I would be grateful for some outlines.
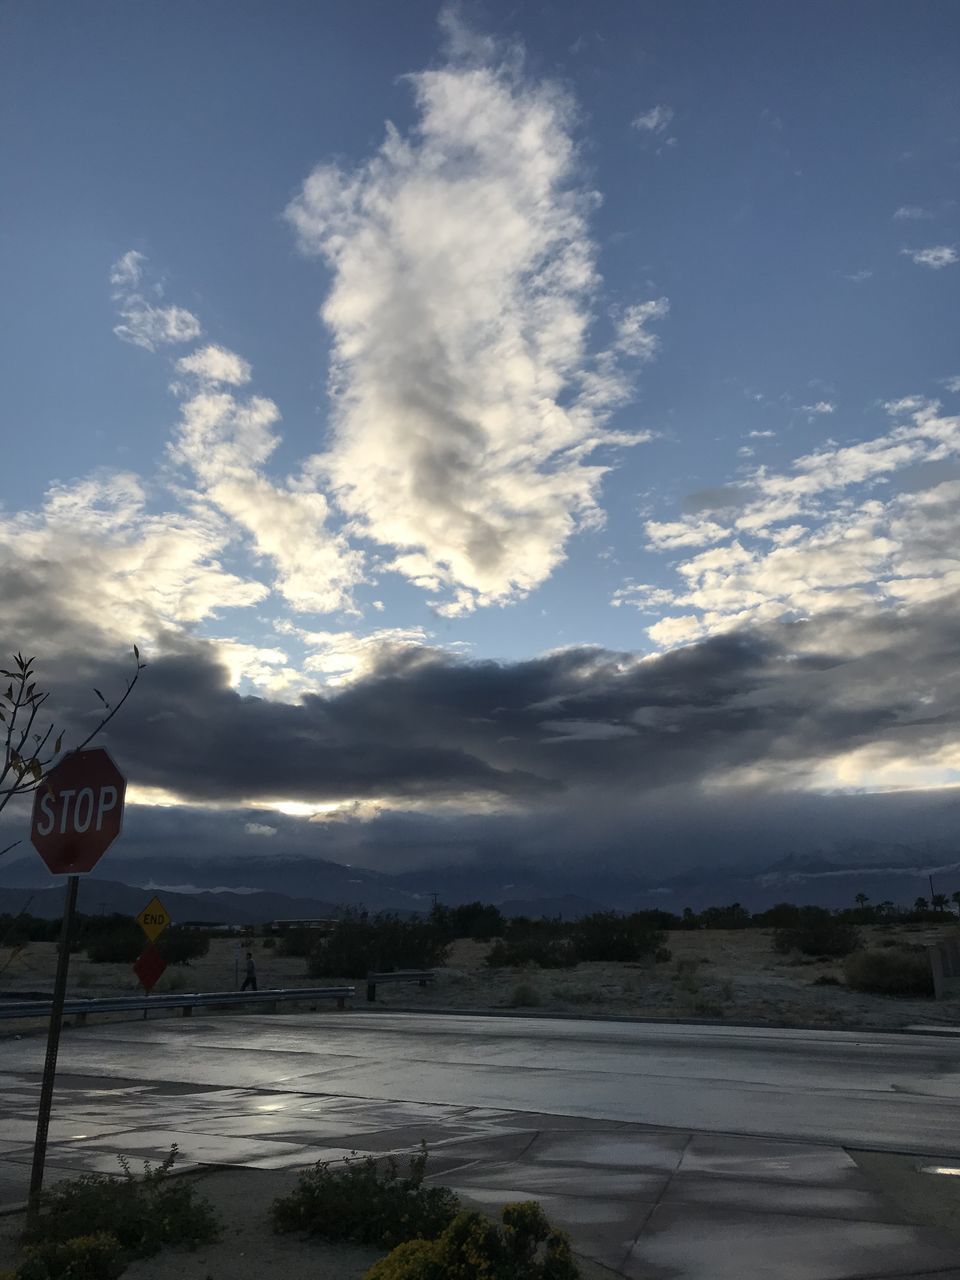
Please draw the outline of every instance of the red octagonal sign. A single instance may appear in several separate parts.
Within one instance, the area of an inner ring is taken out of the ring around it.
[[[35,793],[31,831],[31,840],[51,872],[58,875],[70,875],[89,872],[120,833],[126,782],[107,752],[102,747],[70,753],[45,777]]]

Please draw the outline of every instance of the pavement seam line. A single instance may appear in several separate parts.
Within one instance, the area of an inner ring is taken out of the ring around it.
[[[682,1164],[683,1159],[694,1139],[695,1133],[689,1132],[683,1147],[679,1152],[673,1169],[669,1170],[666,1180],[655,1201],[651,1204],[621,1262],[621,1272],[635,1249],[638,1242],[656,1209],[660,1205]]]

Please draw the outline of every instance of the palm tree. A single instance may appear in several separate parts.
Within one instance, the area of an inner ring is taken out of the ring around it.
[[[869,900],[868,896],[862,892],[855,894],[855,901],[858,907],[862,910],[865,908]]]
[[[929,905],[926,899],[921,896],[916,899],[914,905],[914,911],[919,914],[927,912],[929,909]]]
[[[932,895],[931,904],[934,911],[941,914],[946,913],[949,904],[949,900],[945,894],[940,893]]]
[[[883,916],[887,916],[893,912],[895,904],[889,900],[885,900],[877,905],[877,912]]]
[[[951,899],[957,906],[958,911],[958,915],[960,915],[960,891],[954,891],[951,895]]]

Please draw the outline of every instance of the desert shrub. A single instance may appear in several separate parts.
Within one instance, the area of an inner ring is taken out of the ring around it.
[[[130,917],[114,916],[109,917],[93,918],[86,922],[81,935],[81,945],[85,950],[89,961],[93,963],[133,963],[146,945],[146,940],[137,922]]]
[[[187,976],[182,972],[174,972],[169,974],[163,984],[162,991],[169,993],[173,993],[182,992],[186,990],[189,984]]]
[[[431,911],[429,918],[431,923],[436,925],[450,938],[469,938],[482,941],[501,936],[505,928],[505,920],[499,909],[493,904],[477,901],[452,907],[437,903]]]
[[[812,981],[811,985],[820,986],[838,986],[842,985],[837,977],[831,974],[822,974]]]
[[[9,947],[17,947],[29,942],[56,941],[59,937],[60,919],[47,920],[25,912],[17,915],[6,913],[0,913],[0,946]]]
[[[315,946],[309,955],[308,972],[310,977],[359,976],[371,971],[391,971],[397,969],[427,969],[445,964],[450,942],[438,926],[422,919],[405,919],[387,912],[370,916],[365,912],[351,911],[339,920],[329,935]]]
[[[551,1228],[539,1206],[533,1202],[507,1204],[502,1211],[502,1224],[497,1224],[476,1211],[460,1213],[435,1240],[413,1239],[399,1246],[366,1273],[364,1280],[497,1280],[578,1280],[579,1274],[566,1234]]]
[[[187,965],[190,960],[204,956],[209,953],[210,939],[206,934],[174,927],[166,930],[157,943],[158,948],[168,965]]]
[[[301,1173],[295,1190],[274,1202],[271,1212],[275,1232],[303,1231],[321,1238],[391,1246],[414,1237],[435,1238],[453,1220],[460,1207],[456,1196],[446,1188],[423,1186],[428,1154],[424,1143],[419,1153],[410,1159],[406,1175],[401,1175],[398,1162],[392,1157],[380,1163],[371,1157],[343,1161],[336,1166],[324,1161]]]
[[[742,929],[750,927],[752,920],[750,913],[739,903],[734,903],[727,906],[706,908],[700,915],[699,919],[701,927],[713,929]]]
[[[63,1241],[50,1240],[28,1247],[25,1251],[25,1258],[14,1274],[16,1280],[115,1280],[125,1271],[126,1259],[117,1237],[104,1231]]]
[[[691,993],[699,990],[698,970],[701,962],[695,958],[681,958],[676,963],[674,974],[675,982],[681,989]]]
[[[575,967],[579,958],[572,940],[568,937],[533,936],[497,940],[486,958],[486,964],[491,967],[521,967],[533,965],[546,969],[568,968]]]
[[[734,988],[733,983],[729,980],[725,980],[719,986],[718,991],[720,999],[727,1002],[732,1001],[734,997]]]
[[[520,983],[515,986],[507,1003],[511,1007],[517,1008],[524,1007],[535,1007],[541,1004],[540,996],[536,988],[527,983]]]
[[[656,963],[668,963],[672,958],[672,952],[669,947],[662,946],[657,948],[654,959]]]
[[[574,926],[572,938],[578,958],[584,961],[629,962],[652,957],[665,940],[663,933],[652,927],[646,919],[638,915],[624,915],[611,911],[603,911],[582,917]]]
[[[754,913],[753,922],[755,926],[770,928],[785,928],[794,927],[798,924],[801,908],[794,904],[788,903],[778,903],[762,912]]]
[[[87,1175],[57,1184],[41,1192],[30,1208],[21,1242],[28,1246],[68,1242],[82,1236],[106,1233],[115,1236],[126,1255],[150,1256],[166,1244],[181,1244],[193,1247],[217,1239],[221,1229],[213,1207],[188,1179],[168,1176],[177,1157],[176,1145],[160,1165],[152,1167],[145,1162],[143,1175],[134,1175],[125,1159],[120,1160],[123,1176]]]
[[[845,960],[845,973],[847,984],[857,990],[896,996],[932,996],[934,992],[933,978],[930,964],[927,957],[906,951],[871,950],[854,953]]]
[[[266,936],[262,942],[262,948],[272,950],[276,948],[276,939],[271,936]]]
[[[805,955],[819,957],[835,957],[848,955],[859,946],[859,935],[857,929],[849,922],[820,907],[807,906],[800,909],[798,921],[795,926],[776,930],[774,937],[774,948],[783,955],[795,949]]]
[[[279,954],[286,957],[303,958],[309,957],[320,941],[315,931],[304,929],[294,929],[286,931],[280,936],[278,950]]]

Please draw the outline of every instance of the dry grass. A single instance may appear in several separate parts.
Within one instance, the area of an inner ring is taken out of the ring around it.
[[[433,987],[382,986],[377,993],[381,1007],[500,1009],[512,1008],[518,984],[528,984],[537,991],[539,1013],[559,1012],[673,1018],[701,1017],[785,1025],[894,1028],[918,1021],[958,1021],[960,1001],[899,999],[853,991],[845,986],[842,962],[775,954],[770,930],[672,932],[667,940],[673,959],[661,964],[584,963],[571,970],[489,969],[483,964],[490,945],[467,940],[456,942]],[[208,956],[168,970],[156,990],[233,990],[235,985],[234,939],[213,939]],[[6,990],[50,990],[53,981],[55,944],[31,944],[13,957],[0,984]],[[71,992],[80,996],[137,992],[133,973],[126,965],[92,965],[80,954],[71,961]],[[283,957],[257,940],[253,947],[261,986],[311,986],[303,959]],[[886,940],[923,946],[957,930],[957,924],[864,928],[864,944],[878,947]],[[344,975],[344,980],[358,984],[363,975]],[[0,952],[0,970],[10,954]],[[833,977],[838,985],[822,982]]]

